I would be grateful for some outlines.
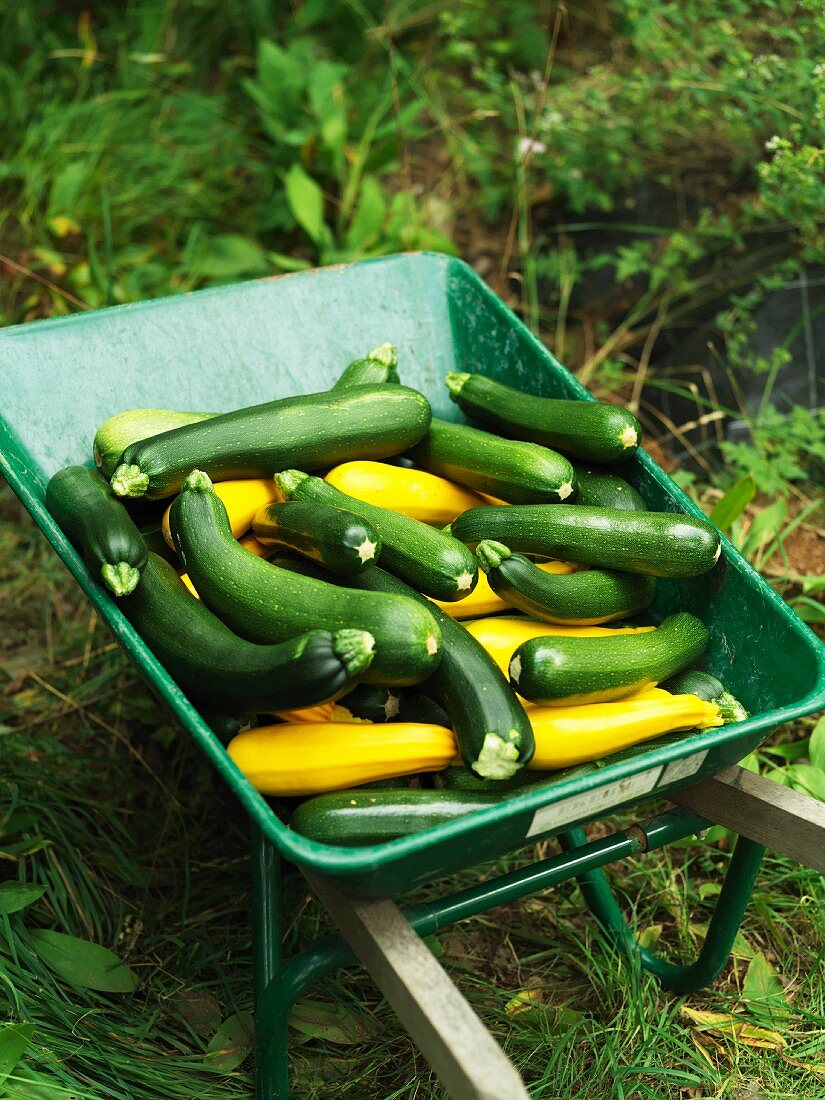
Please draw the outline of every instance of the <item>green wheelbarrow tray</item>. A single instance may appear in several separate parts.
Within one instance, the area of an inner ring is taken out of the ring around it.
[[[385,844],[354,849],[316,844],[291,831],[237,770],[205,722],[90,573],[43,506],[47,478],[68,463],[89,463],[95,428],[116,411],[138,407],[225,410],[328,387],[347,362],[386,341],[397,345],[403,381],[424,391],[438,417],[457,418],[442,379],[447,370],[475,370],[534,394],[588,401],[591,397],[465,263],[437,254],[407,254],[257,281],[10,328],[0,333],[1,422],[0,468],[74,577],[158,695],[169,705],[242,803],[258,830],[285,858],[353,895],[393,896],[612,812],[715,774],[753,750],[775,726],[825,706],[825,663],[820,642],[726,540],[719,564],[703,578],[660,582],[654,620],[680,608],[698,614],[711,630],[706,665],[746,705],[752,717],[735,725],[667,739],[558,776],[463,819]],[[702,514],[645,452],[626,466],[626,474],[653,510]]]

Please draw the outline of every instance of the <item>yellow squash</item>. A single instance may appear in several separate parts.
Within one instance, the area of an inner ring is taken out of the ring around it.
[[[528,767],[539,771],[559,769],[603,758],[628,747],[673,731],[715,727],[723,724],[718,707],[693,695],[672,695],[660,689],[652,689],[634,697],[617,702],[565,707],[532,707],[528,712],[535,739],[535,753]]]
[[[409,723],[373,724],[321,722],[274,725],[243,731],[232,740],[227,749],[229,756],[252,784],[264,794],[286,796],[309,795],[352,787],[368,782],[424,772],[444,770],[458,754],[453,732],[441,726]]]
[[[433,601],[443,611],[458,621],[492,615],[503,610],[511,610],[512,606],[499,597],[492,589],[485,573],[479,569],[477,587],[466,597],[459,601],[451,602]],[[580,567],[563,561],[550,561],[538,564],[539,568],[549,573],[564,575],[578,571]]]
[[[363,460],[344,463],[331,470],[325,479],[338,490],[367,503],[389,509],[431,525],[442,527],[450,523],[461,513],[484,503],[480,496],[443,478],[424,471],[394,466],[385,463]]]
[[[281,498],[273,480],[269,479],[243,479],[214,482],[214,491],[224,504],[226,508],[233,534],[237,538],[247,533],[251,528],[254,517],[258,510],[268,504]],[[162,533],[167,544],[174,549],[174,544],[169,527],[170,505],[165,511],[162,521]]]
[[[507,676],[510,659],[518,646],[530,639],[549,636],[597,637],[653,631],[654,627],[619,627],[615,628],[595,626],[589,627],[565,626],[535,621],[525,618],[510,618],[502,616],[477,619],[462,624],[487,651]]]

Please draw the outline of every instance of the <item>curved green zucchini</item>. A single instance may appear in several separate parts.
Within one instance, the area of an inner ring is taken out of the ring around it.
[[[655,597],[656,581],[654,577],[608,570],[592,569],[565,575],[551,574],[541,569],[527,557],[513,553],[503,544],[485,539],[478,546],[476,552],[479,563],[486,574],[492,590],[510,605],[539,620],[564,625],[597,625],[631,616],[649,606]]]
[[[683,694],[692,694],[719,707],[720,714],[726,724],[745,720],[748,716],[748,711],[724,686],[718,679],[706,672],[693,669],[688,669],[670,678],[659,686],[674,695]]]
[[[107,419],[98,429],[94,437],[93,452],[96,465],[104,477],[110,479],[116,468],[123,452],[129,445],[176,428],[209,419],[218,414],[210,413],[166,410],[160,409],[135,409],[122,412]]]
[[[382,723],[390,721],[399,715],[401,693],[382,685],[362,683],[357,685],[343,697],[338,700],[338,705],[350,713],[353,717],[377,723]]]
[[[381,537],[368,522],[351,512],[318,503],[291,501],[284,503],[272,503],[259,510],[253,521],[253,533],[263,545],[283,547],[316,561],[331,571],[346,576],[356,573],[379,558],[382,546]]]
[[[139,633],[176,681],[195,699],[223,709],[241,707],[247,710],[280,710],[306,707],[334,699],[345,692],[369,666],[374,657],[374,640],[368,632],[351,628],[336,631],[312,630],[275,645],[257,645],[236,635],[199,600],[190,594],[170,564],[151,553],[139,584],[123,608]]]
[[[387,343],[378,347],[362,358],[354,360],[347,366],[331,388],[332,392],[358,385],[391,384],[400,384],[400,378],[397,370],[398,356],[396,347]]]
[[[287,398],[239,410],[167,432],[127,446],[112,477],[112,487],[118,496],[160,498],[171,496],[179,489],[188,473],[196,467],[220,480],[270,476],[272,471],[294,465],[308,469],[326,468],[354,458],[384,458],[407,450],[427,432],[432,414],[426,398],[416,391],[399,385],[368,385]]]
[[[507,779],[532,758],[534,747],[532,727],[523,708],[495,662],[465,628],[404,583],[376,565],[357,575],[352,584],[376,594],[403,594],[429,608],[440,627],[443,640],[442,660],[426,684],[426,694],[432,694],[443,707],[449,718],[448,728],[453,729],[464,763],[478,774],[491,779]]]
[[[381,561],[383,566],[406,581],[418,591],[441,601],[454,601],[468,595],[475,587],[478,577],[475,557],[463,544],[450,535],[404,515],[357,499],[342,492],[323,479],[309,476],[298,470],[286,470],[274,475],[275,482],[285,500],[306,502],[310,506],[325,505],[334,509],[345,509],[367,522],[378,534],[382,541]]]
[[[596,469],[583,464],[573,462],[577,491],[576,504],[588,506],[621,510],[646,511],[647,506],[642,496],[624,479],[610,472]]]
[[[611,569],[660,577],[683,578],[702,574],[714,567],[722,551],[718,532],[709,522],[683,514],[629,511],[578,506],[479,506],[462,514],[451,525],[453,535],[473,548],[485,539],[504,542],[511,550]]]
[[[82,548],[87,565],[96,579],[102,580],[115,596],[124,596],[134,590],[147,559],[147,550],[139,531],[123,505],[112,493],[107,482],[97,471],[81,466],[69,466],[55,474],[47,485],[45,501],[48,510],[71,541]]]
[[[475,490],[515,504],[560,502],[565,500],[575,492],[575,479],[570,461],[553,451],[530,443],[506,439],[463,424],[456,424],[433,418],[429,431],[417,445],[409,451],[409,456],[421,468]]]
[[[422,691],[405,691],[400,694],[399,711],[395,719],[400,722],[407,722],[438,725],[451,728],[450,719],[445,710],[428,695]]]
[[[586,639],[552,636],[533,639],[522,644],[514,651],[510,664],[510,681],[519,694],[531,701],[545,705],[572,705],[616,701],[650,688],[692,664],[704,651],[708,642],[708,630],[699,619],[688,613],[678,613],[665,619],[654,632]]]
[[[578,400],[550,399],[527,394],[478,374],[448,373],[446,382],[452,398],[466,414],[510,435],[557,449],[573,458],[599,463],[609,463],[628,457],[640,442],[641,427],[637,419],[627,409],[605,403]]]
[[[233,631],[252,641],[265,644],[286,640],[314,628],[336,631],[351,626],[374,635],[376,651],[373,661],[362,677],[369,682],[398,685],[420,682],[433,672],[441,657],[441,632],[433,612],[409,599],[364,593],[277,567],[247,551],[233,538],[225,508],[213,490],[211,481],[203,471],[192,471],[172,505],[170,524],[178,553],[200,597]]]
[[[466,814],[498,803],[508,793],[477,792],[454,790],[374,789],[354,789],[321,795],[305,801],[294,811],[289,824],[293,830],[316,842],[342,846],[363,846],[385,842],[451,821]]]

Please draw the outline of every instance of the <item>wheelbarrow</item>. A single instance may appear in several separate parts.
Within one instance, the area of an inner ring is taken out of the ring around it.
[[[458,416],[442,382],[447,370],[475,370],[537,395],[590,401],[590,395],[464,262],[436,254],[405,254],[203,291],[10,328],[0,333],[0,468],[53,547],[156,694],[167,704],[238,798],[251,820],[257,1084],[258,1100],[287,1100],[287,1023],[291,1007],[307,986],[332,970],[361,958],[454,1097],[526,1097],[520,1078],[418,937],[496,906],[575,877],[598,922],[673,991],[692,991],[712,981],[726,962],[767,844],[825,871],[822,805],[734,767],[777,726],[825,707],[825,649],[726,539],[718,566],[702,577],[659,583],[653,621],[681,608],[701,616],[711,632],[705,665],[746,705],[752,717],[721,728],[672,736],[569,772],[453,822],[384,844],[354,849],[317,844],[291,831],[233,764],[210,728],[90,573],[44,507],[45,482],[62,466],[90,461],[93,432],[112,412],[137,407],[226,410],[329,386],[345,362],[386,341],[396,344],[404,382],[425,392],[439,417]],[[700,833],[713,821],[740,832],[703,948],[693,962],[674,966],[641,946],[614,899],[602,869],[608,863]],[[298,866],[343,930],[288,960],[281,960],[279,873],[282,859]],[[400,911],[391,899],[553,836],[560,851],[511,873]],[[699,509],[643,450],[624,473],[654,510],[701,516]],[[581,826],[633,807],[641,823],[589,842]],[[678,805],[645,821],[645,804],[665,797]]]

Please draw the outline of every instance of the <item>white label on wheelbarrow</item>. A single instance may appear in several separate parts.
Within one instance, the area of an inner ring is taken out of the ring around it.
[[[708,749],[689,756],[675,760],[665,766],[664,770],[657,786],[663,786],[692,776],[700,769],[707,755]]]
[[[610,809],[632,799],[645,794],[657,787],[662,765],[656,766],[564,801],[539,808],[534,814],[525,838],[560,828],[576,821],[591,819],[603,810]]]

